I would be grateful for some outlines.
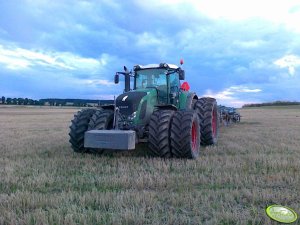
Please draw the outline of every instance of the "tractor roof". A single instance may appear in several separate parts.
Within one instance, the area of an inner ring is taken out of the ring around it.
[[[154,64],[140,65],[136,65],[135,68],[134,66],[135,70],[144,69],[148,69],[161,68],[165,68],[178,69],[179,67],[177,65],[164,63],[159,63],[161,64]]]

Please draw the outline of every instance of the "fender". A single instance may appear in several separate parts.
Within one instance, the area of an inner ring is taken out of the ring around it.
[[[192,92],[188,95],[186,102],[186,109],[192,109],[194,108],[194,104],[197,99],[198,101],[198,95],[197,97],[196,93]]]
[[[175,105],[171,104],[167,104],[169,105],[155,105],[155,108],[166,110],[169,110],[167,109],[177,111],[178,109]]]

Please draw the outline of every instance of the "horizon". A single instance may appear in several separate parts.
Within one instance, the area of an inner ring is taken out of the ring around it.
[[[178,65],[181,57],[184,61],[183,68],[186,72],[186,80],[198,95],[216,97],[218,104],[239,107],[245,104],[271,102],[283,100],[288,101],[300,101],[299,75],[300,57],[300,30],[297,23],[300,19],[300,4],[293,0],[270,2],[229,0],[221,3],[217,1],[199,1],[168,0],[152,1],[150,8],[148,3],[135,0],[125,2],[113,1],[78,1],[74,3],[68,0],[59,2],[45,1],[18,1],[1,2],[0,29],[0,88],[1,96],[14,97],[26,96],[32,99],[59,98],[109,100],[123,92],[124,84],[122,78],[117,86],[113,82],[113,77],[116,71],[121,71],[124,65],[130,68],[137,64],[147,64],[164,62]]]

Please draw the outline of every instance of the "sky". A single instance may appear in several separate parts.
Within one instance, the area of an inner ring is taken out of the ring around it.
[[[179,65],[180,59],[184,60],[183,68],[186,73],[186,80],[199,97],[206,96],[215,97],[219,104],[239,107],[244,104],[266,102],[279,100],[300,101],[300,0],[225,0],[154,0],[150,1],[130,0],[125,1],[107,0],[90,1],[52,0],[0,0],[0,94],[7,97],[54,98],[112,99],[123,91],[125,83],[113,84],[113,78],[116,71],[121,71],[125,64],[129,69],[138,64],[147,64],[164,62]]]

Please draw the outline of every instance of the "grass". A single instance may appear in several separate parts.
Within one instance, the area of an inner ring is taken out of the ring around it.
[[[0,110],[0,224],[174,224],[277,224],[265,215],[265,206],[275,203],[289,206],[300,214],[300,107],[272,107],[241,109],[242,123],[228,127],[222,127],[218,145],[201,149],[201,156],[196,160],[191,160],[148,158],[146,152],[146,146],[142,146],[136,151],[125,153],[115,153],[102,156],[90,154],[77,154],[73,153],[68,142],[68,127],[73,116],[77,109],[43,108],[21,108],[7,107]],[[300,224],[300,219],[295,223]]]

